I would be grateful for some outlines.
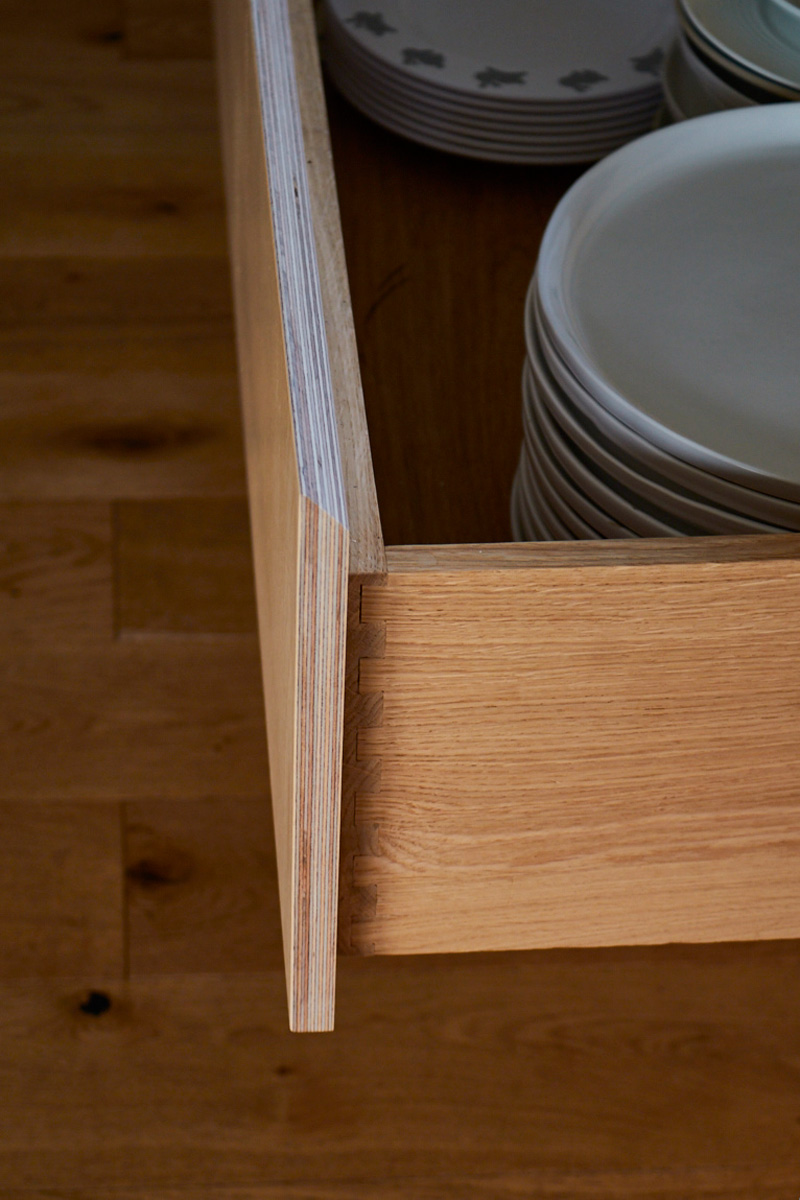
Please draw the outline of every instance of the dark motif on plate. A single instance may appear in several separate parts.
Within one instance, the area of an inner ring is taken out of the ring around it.
[[[398,31],[388,24],[381,13],[371,13],[363,10],[362,9],[346,20],[357,28],[365,30],[378,36],[381,36],[387,33],[394,33]]]
[[[664,51],[659,47],[655,47],[652,51],[645,55],[632,57],[630,61],[634,69],[638,72],[650,74],[657,77],[660,75],[664,59]]]
[[[445,56],[438,52],[426,49],[405,48],[402,52],[404,64],[412,66],[416,65],[427,66],[438,68],[444,68],[445,64]]]
[[[474,75],[481,88],[492,87],[496,88],[508,85],[523,85],[525,81],[526,71],[511,72],[500,70],[492,67],[487,67]]]
[[[607,77],[596,71],[587,69],[588,70],[576,70],[565,76],[561,77],[558,81],[562,86],[574,89],[577,92],[582,93],[588,90],[600,82],[607,81]]]

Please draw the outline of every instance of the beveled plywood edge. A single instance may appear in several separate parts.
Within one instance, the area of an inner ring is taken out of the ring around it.
[[[262,215],[266,221],[271,214],[285,356],[301,493],[347,528],[348,522],[315,235],[291,33],[286,0],[249,0],[270,209]]]
[[[385,572],[385,556],[367,425],[349,287],[313,9],[312,0],[289,0],[289,12],[311,218],[313,225],[319,286],[327,337],[328,354],[350,536],[350,573],[357,576]]]
[[[346,529],[317,506],[304,499],[301,511],[302,541],[299,604],[299,648],[296,726],[298,768],[293,832],[291,954],[287,966],[287,986],[291,1029],[298,1031],[324,1031],[334,1028],[341,799],[346,623],[348,542]]]
[[[375,918],[378,894],[373,886],[357,887],[354,878],[354,865],[358,856],[376,848],[377,830],[374,825],[365,825],[359,813],[365,796],[374,796],[380,790],[381,756],[361,751],[361,738],[364,731],[378,729],[383,721],[383,692],[369,687],[364,678],[368,665],[383,657],[385,649],[385,621],[365,620],[362,614],[363,590],[366,585],[379,588],[386,583],[386,575],[351,576],[349,581],[343,748],[341,851],[339,880],[339,951],[343,954],[370,954],[373,948],[355,935],[355,926]]]
[[[789,533],[770,535],[724,536],[563,542],[401,546],[386,547],[387,570],[408,573],[435,571],[450,572],[507,569],[601,567],[669,564],[674,563],[716,563],[800,559],[800,534]]]
[[[222,128],[242,404],[284,948],[291,1028],[302,1032],[333,1028],[347,588],[350,544],[344,477],[341,459],[288,9],[286,0],[217,0],[215,7]]]

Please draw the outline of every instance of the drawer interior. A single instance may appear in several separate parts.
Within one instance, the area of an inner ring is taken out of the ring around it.
[[[521,445],[521,371],[524,358],[523,305],[542,234],[556,202],[585,168],[516,166],[463,159],[419,146],[379,128],[328,87],[327,104],[353,309],[383,532],[387,545],[510,542],[509,492]]]

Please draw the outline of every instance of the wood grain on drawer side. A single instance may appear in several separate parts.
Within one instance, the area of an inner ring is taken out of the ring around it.
[[[530,547],[539,566],[525,567],[521,548],[507,548],[511,567],[468,569],[462,548],[444,549],[430,571],[431,549],[390,551],[387,583],[363,588],[362,618],[386,624],[385,654],[362,662],[360,687],[383,695],[382,723],[359,733],[359,755],[381,759],[380,789],[359,799],[359,822],[373,834],[355,863],[354,884],[375,891],[375,914],[353,924],[353,950],[363,953],[404,953],[798,937],[800,933],[800,781],[797,768],[800,702],[800,538],[755,539],[750,559],[746,539],[697,541],[676,546],[607,547],[607,566],[596,564],[597,549],[552,550]]]

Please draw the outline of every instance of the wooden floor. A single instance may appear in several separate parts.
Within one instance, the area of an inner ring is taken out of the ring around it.
[[[341,962],[337,1032],[313,1036],[287,1033],[237,395],[209,27],[199,0],[0,0],[0,823],[0,1200],[508,1200],[521,1197],[782,1200],[800,1195],[800,946],[793,943]]]

